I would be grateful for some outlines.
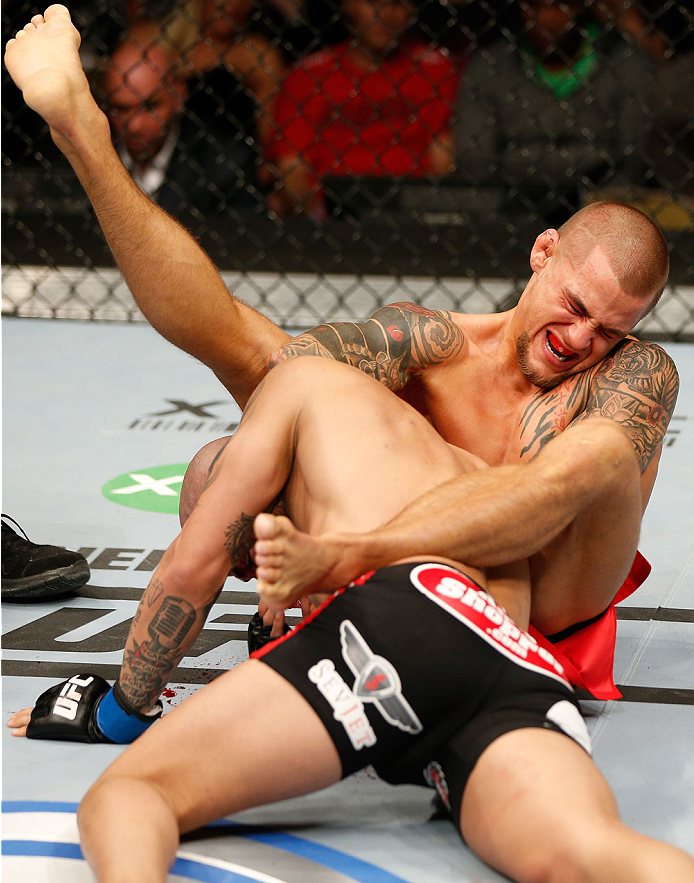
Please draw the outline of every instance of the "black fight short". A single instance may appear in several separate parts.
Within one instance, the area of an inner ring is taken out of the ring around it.
[[[436,789],[456,820],[465,784],[479,756],[495,739],[512,730],[529,727],[553,729],[568,735],[589,751],[589,737],[572,689],[559,664],[526,633],[518,628],[492,598],[464,573],[438,562],[400,564],[381,569],[339,593],[290,633],[253,654],[293,684],[318,714],[339,752],[344,777],[370,764],[390,783],[428,784]]]

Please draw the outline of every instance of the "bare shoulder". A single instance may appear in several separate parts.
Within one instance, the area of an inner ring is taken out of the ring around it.
[[[625,381],[639,379],[637,385],[647,387],[657,386],[664,383],[669,387],[672,383],[679,384],[678,373],[674,362],[670,355],[658,344],[633,338],[628,338],[620,342],[600,364],[595,372],[596,380],[602,376],[609,376],[615,379],[622,376]]]
[[[553,389],[538,392],[525,408],[520,421],[520,457],[534,457],[543,446],[573,423],[599,416],[618,422],[629,433],[644,470],[658,450],[673,413],[679,388],[678,372],[671,357],[657,344],[625,338],[602,361],[592,368],[572,376]]]
[[[372,319],[382,325],[390,336],[403,334],[403,340],[409,340],[412,373],[417,373],[423,369],[446,361],[462,351],[465,339],[461,325],[455,314],[442,310],[431,310],[409,302],[401,302],[386,306],[377,312]]]
[[[271,367],[284,360],[302,355],[317,355],[351,364],[396,391],[427,368],[441,363],[459,354],[463,349],[465,340],[463,332],[451,313],[423,308],[415,304],[402,302],[391,304],[381,308],[364,323],[333,323],[321,325],[296,337],[271,356]]]
[[[620,343],[594,371],[585,408],[577,419],[588,419],[596,414],[618,422],[629,432],[644,469],[659,448],[673,413],[679,389],[679,376],[673,360],[663,348],[654,343],[628,339]]]

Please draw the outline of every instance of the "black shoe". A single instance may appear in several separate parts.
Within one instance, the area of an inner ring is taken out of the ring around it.
[[[88,582],[90,575],[89,565],[81,554],[53,545],[39,545],[31,542],[16,521],[3,513],[1,528],[2,571],[1,593],[2,601],[19,602],[39,601],[62,597],[71,593]],[[23,537],[7,523],[12,522],[24,535]]]

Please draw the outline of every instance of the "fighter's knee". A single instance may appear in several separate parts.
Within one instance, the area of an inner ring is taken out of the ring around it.
[[[638,480],[640,473],[638,456],[632,440],[625,429],[620,424],[606,418],[592,418],[573,425],[561,435],[556,446],[548,445],[537,459],[537,468],[548,473],[547,477],[559,482],[564,481],[569,487],[584,482],[595,487],[624,486],[625,482]]]
[[[148,814],[163,834],[169,828],[169,834],[174,836],[181,828],[186,809],[177,805],[175,783],[168,774],[160,775],[158,769],[160,765],[155,763],[150,771],[140,757],[136,768],[128,768],[126,752],[116,763],[117,769],[108,768],[89,789],[78,806],[77,821],[82,839],[101,835],[93,830],[95,821],[106,817],[118,824],[122,819],[119,808],[127,813],[127,808],[134,804],[148,808]]]
[[[595,426],[591,427],[594,437],[592,443],[594,450],[592,458],[600,471],[599,475],[603,482],[612,484],[617,487],[623,487],[629,484],[638,482],[640,477],[640,465],[637,451],[631,438],[624,427],[608,419],[595,419]],[[585,421],[589,423],[594,421]]]
[[[541,849],[528,856],[517,878],[525,883],[581,883],[600,878],[600,870],[609,864],[614,855],[619,852],[623,838],[622,834],[624,826],[617,820],[602,818],[584,828],[580,824],[575,827],[570,825],[560,826],[549,834]]]

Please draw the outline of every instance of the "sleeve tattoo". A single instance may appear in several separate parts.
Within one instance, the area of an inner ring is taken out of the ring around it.
[[[134,650],[126,650],[119,681],[125,697],[135,710],[149,709],[157,700],[171,673],[184,655],[183,645],[196,620],[195,609],[187,600],[173,596],[166,596],[148,626],[148,639],[134,645]]]
[[[677,370],[671,358],[657,345],[634,340],[624,340],[595,368],[575,375],[552,390],[539,393],[525,410],[520,425],[522,444],[521,457],[534,457],[544,445],[574,422],[597,416],[612,419],[624,427],[631,439],[644,470],[659,448],[675,407],[679,385]]]
[[[577,419],[587,419],[596,415],[614,420],[626,428],[644,470],[661,444],[674,410],[679,389],[679,378],[674,362],[664,350],[655,344],[627,339],[599,367],[594,376],[590,388],[590,395],[584,411]]]
[[[365,324],[339,323],[321,325],[299,336],[271,356],[270,368],[287,359],[302,355],[317,355],[350,364],[373,377],[394,391],[398,391],[414,376],[423,369],[444,361],[461,351],[464,341],[462,333],[448,312],[428,310],[411,303],[398,303],[381,308]]]

